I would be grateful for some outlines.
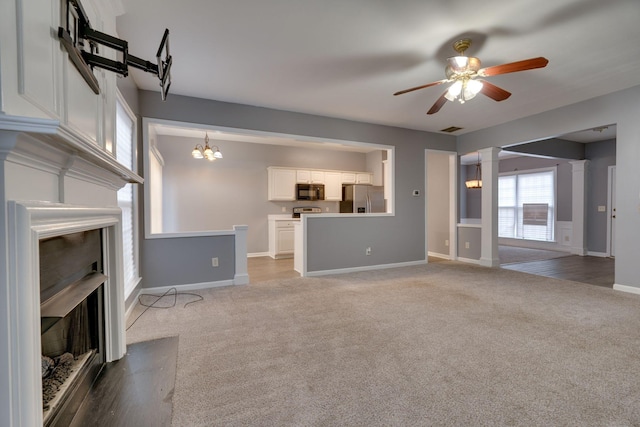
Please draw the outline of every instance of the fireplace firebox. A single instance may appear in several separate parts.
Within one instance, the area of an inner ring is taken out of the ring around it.
[[[104,284],[108,277],[104,276],[101,229],[89,230],[39,240],[40,267],[41,360],[43,415],[43,426],[69,425],[84,397],[105,363],[104,344]]]

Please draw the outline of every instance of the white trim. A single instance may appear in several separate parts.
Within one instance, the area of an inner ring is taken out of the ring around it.
[[[206,282],[196,283],[190,284],[174,285],[150,288],[141,288],[139,295],[153,294],[162,293],[166,292],[172,289],[176,289],[177,292],[184,291],[202,290],[205,289],[230,286],[236,285],[233,280],[222,280],[224,281]]]
[[[146,236],[146,239],[160,239],[183,238],[201,237],[222,236],[235,235],[235,230],[220,230],[218,231],[205,231],[195,232],[173,233],[159,233],[153,234]]]
[[[541,241],[525,239],[499,238],[498,241],[499,245],[504,246],[510,246],[533,249],[540,249],[549,250],[572,253],[571,247],[554,242]]]
[[[449,260],[451,260],[451,256],[448,254],[442,254],[430,251],[428,251],[428,256],[430,257],[434,257]]]
[[[629,286],[627,285],[614,284],[613,287],[614,290],[630,293],[640,295],[640,287]]]
[[[6,240],[10,255],[7,262],[6,302],[8,323],[5,327],[8,339],[0,343],[0,353],[7,356],[0,366],[5,372],[0,372],[0,376],[8,379],[10,405],[15,410],[14,419],[19,420],[18,425],[31,426],[42,425],[42,383],[40,375],[41,356],[39,270],[39,240],[50,237],[97,229],[102,229],[103,241],[104,271],[108,278],[104,285],[104,323],[106,327],[104,352],[107,363],[121,358],[126,352],[122,258],[121,231],[121,214],[119,208],[98,208],[57,203],[8,201],[7,206],[7,223],[8,235]]]
[[[450,187],[449,191],[450,195],[450,207],[449,205],[450,213],[449,223],[450,221],[449,234],[450,236],[449,243],[450,260],[457,260],[458,250],[457,244],[458,238],[458,229],[457,225],[459,194],[458,196],[459,181],[459,164],[457,152],[455,152],[449,156]]]
[[[480,260],[471,259],[460,257],[459,258],[458,256],[457,261],[478,265],[482,265],[481,264]]]
[[[364,266],[329,270],[321,270],[309,272],[306,272],[305,276],[307,277],[349,273],[367,271],[395,268],[423,265],[427,264],[427,260],[422,260],[420,261],[415,261],[398,263],[388,264],[384,264],[368,266]]]
[[[255,253],[248,253],[247,256],[248,258],[263,257],[270,257],[269,252],[257,252]]]
[[[616,165],[611,165],[613,166],[608,166],[607,205],[607,226],[606,241],[606,250],[607,256],[615,255],[615,248],[611,245],[613,239],[615,244],[615,236],[612,235],[613,217],[614,214],[613,211],[614,208],[613,203],[615,199],[615,194],[614,181],[616,174]]]
[[[588,253],[587,251],[587,256],[600,257],[607,258],[610,256],[605,252],[597,252],[589,251]]]

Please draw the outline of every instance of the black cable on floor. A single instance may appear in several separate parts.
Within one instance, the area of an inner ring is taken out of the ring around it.
[[[178,295],[187,295],[199,298],[193,301],[189,301],[184,304],[183,308],[189,304],[204,300],[204,298],[200,295],[195,293],[185,292],[178,292],[176,287],[172,287],[162,294],[161,295],[151,294],[142,294],[138,296],[138,303],[145,308],[134,320],[126,329],[127,332],[145,312],[151,308],[169,309],[176,306],[177,300]],[[168,296],[173,296],[173,302],[168,306],[158,306],[156,305],[159,301]],[[156,298],[151,304],[147,304],[142,301],[142,298],[146,296]]]

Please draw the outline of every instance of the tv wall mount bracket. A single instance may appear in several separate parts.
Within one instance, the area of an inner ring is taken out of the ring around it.
[[[156,55],[156,64],[128,53],[128,42],[93,29],[85,11],[79,0],[62,0],[66,8],[66,28],[58,27],[58,37],[74,65],[95,94],[100,94],[99,83],[93,72],[94,67],[102,68],[119,74],[124,77],[128,76],[130,66],[156,75],[160,82],[162,101],[166,99],[171,83],[171,72],[172,58],[169,51],[169,30],[166,28]],[[115,50],[121,54],[122,60],[118,61],[99,56],[99,44]]]

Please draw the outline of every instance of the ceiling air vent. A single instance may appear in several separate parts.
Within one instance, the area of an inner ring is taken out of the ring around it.
[[[443,132],[452,133],[460,130],[463,129],[463,128],[452,126],[441,130],[441,132]]]

